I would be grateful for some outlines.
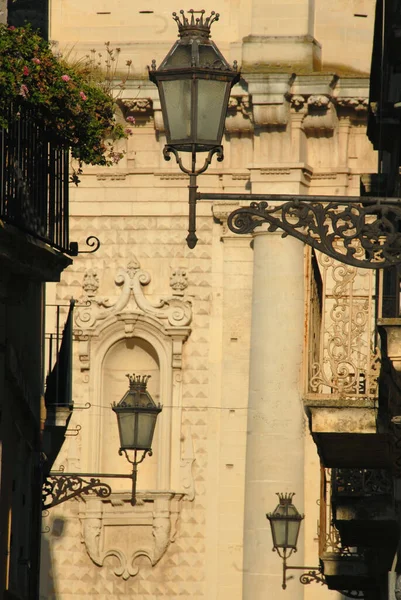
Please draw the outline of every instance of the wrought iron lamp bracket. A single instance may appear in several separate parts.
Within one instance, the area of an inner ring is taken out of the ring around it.
[[[299,566],[291,565],[287,565],[287,559],[292,555],[293,549],[288,554],[286,550],[281,554],[275,547],[273,550],[277,550],[278,554],[283,560],[283,573],[282,588],[286,590],[287,584],[287,570],[300,570],[305,571],[300,575],[299,580],[301,584],[305,585],[309,584],[313,582],[318,583],[325,586],[326,581],[320,567]]]
[[[163,156],[166,161],[171,161],[171,154],[173,154],[179,167],[182,172],[191,176],[192,175],[196,177],[206,171],[211,162],[214,155],[217,154],[217,161],[220,162],[224,160],[223,147],[221,146],[216,146],[209,150],[208,154],[204,162],[203,166],[196,170],[196,152],[194,148],[191,154],[191,169],[186,168],[183,164],[182,159],[180,155],[178,150],[172,146],[166,145],[163,150]]]
[[[93,477],[85,478],[77,474],[66,474],[51,474],[45,479],[42,490],[42,505],[43,509],[49,509],[75,497],[86,495],[93,494],[100,498],[104,499],[110,496],[112,492],[111,487],[107,484],[103,483],[99,478]]]
[[[281,228],[283,237],[290,235],[331,257],[341,262],[357,267],[375,269],[387,268],[401,263],[401,200],[392,198],[363,197],[359,198],[324,196],[301,196],[258,194],[235,194],[197,193],[194,200],[222,200],[251,201],[249,206],[238,208],[229,215],[227,223],[230,230],[238,234],[248,234],[265,223],[272,232]]]
[[[168,162],[171,158],[171,154],[173,154],[181,171],[189,176],[190,181],[188,186],[189,192],[189,218],[188,235],[186,239],[189,248],[193,249],[196,246],[198,239],[196,235],[196,205],[199,194],[197,194],[197,186],[196,177],[206,171],[211,162],[214,155],[217,154],[217,161],[220,162],[224,159],[223,146],[216,146],[210,149],[202,167],[196,169],[196,152],[195,145],[192,149],[191,158],[191,169],[187,169],[182,163],[182,159],[177,149],[170,145],[166,145],[163,150],[164,159]]]

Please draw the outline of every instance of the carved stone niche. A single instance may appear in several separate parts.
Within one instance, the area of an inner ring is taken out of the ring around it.
[[[159,562],[169,546],[174,541],[177,531],[177,523],[184,494],[168,492],[138,493],[138,503],[134,513],[129,502],[129,496],[122,494],[114,494],[106,500],[90,497],[83,500],[80,507],[79,515],[81,523],[83,540],[88,554],[92,561],[100,567],[110,566],[116,576],[126,580],[137,575],[142,563],[141,558],[146,558],[153,567]]]
[[[76,312],[79,366],[84,377],[82,385],[82,399],[91,403],[95,409],[86,411],[82,418],[82,447],[78,468],[83,472],[100,473],[131,473],[127,462],[118,457],[118,436],[117,425],[110,409],[110,402],[119,400],[125,389],[122,375],[130,369],[146,369],[146,373],[151,373],[156,390],[150,393],[166,407],[158,418],[153,445],[153,456],[146,459],[139,469],[137,505],[131,506],[130,479],[109,479],[113,492],[107,500],[90,497],[80,500],[80,516],[83,540],[90,558],[97,565],[114,570],[115,575],[127,579],[136,575],[143,562],[139,557],[146,557],[152,567],[156,565],[174,539],[177,521],[183,502],[193,500],[195,495],[193,472],[194,452],[191,428],[182,424],[182,347],[191,330],[192,304],[183,298],[188,283],[186,270],[183,265],[172,266],[169,290],[165,297],[154,301],[145,294],[145,288],[151,281],[150,273],[142,269],[134,255],[126,267],[118,269],[114,281],[115,287],[107,297],[98,294],[103,286],[96,268],[87,269],[83,279],[83,294]]]

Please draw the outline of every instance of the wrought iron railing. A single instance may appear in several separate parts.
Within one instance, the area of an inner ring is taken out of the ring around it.
[[[389,471],[382,469],[337,468],[339,469],[332,469],[332,497],[334,501],[340,497],[356,497],[379,496],[388,495],[392,496],[393,492],[393,480]]]
[[[34,111],[27,109],[17,109],[10,107],[7,120],[9,124],[7,129],[0,129],[0,219],[22,230],[64,252],[69,252],[68,209],[69,159],[68,148],[43,126],[36,123]]]
[[[308,305],[309,309],[307,332],[307,356],[305,376],[305,398],[311,400],[342,399],[350,401],[362,399],[376,400],[378,393],[378,378],[380,367],[380,355],[376,343],[375,318],[375,275],[372,271],[342,264],[335,260],[317,252],[317,257],[312,261],[315,267],[310,269],[310,278]]]

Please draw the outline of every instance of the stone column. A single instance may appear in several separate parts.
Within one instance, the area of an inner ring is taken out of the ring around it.
[[[277,233],[269,233],[260,229],[254,238],[254,263],[249,396],[245,491],[243,600],[289,599],[299,600],[303,599],[303,587],[298,581],[297,571],[290,572],[287,592],[282,591],[282,560],[272,550],[270,527],[265,515],[273,510],[278,503],[276,492],[296,492],[294,502],[299,512],[303,512],[304,466],[304,442],[303,435],[304,417],[301,393],[301,375],[304,323],[304,261],[303,244],[296,239],[288,237],[284,239]],[[303,565],[303,539],[301,534],[297,551],[292,564]]]

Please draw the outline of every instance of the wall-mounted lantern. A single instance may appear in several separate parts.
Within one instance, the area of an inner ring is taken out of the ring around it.
[[[112,493],[111,486],[103,482],[99,478],[122,479],[132,479],[132,486],[131,505],[135,507],[136,499],[137,467],[145,458],[147,454],[152,455],[152,442],[158,414],[162,411],[162,406],[155,403],[147,390],[147,383],[150,377],[149,375],[128,375],[130,387],[118,404],[114,403],[111,407],[117,416],[120,440],[119,455],[124,454],[133,467],[131,474],[104,473],[69,473],[64,471],[63,467],[57,472],[52,472],[45,478],[42,493],[44,510],[53,507],[75,497],[93,494],[103,499],[109,497]],[[138,460],[138,452],[142,454]]]
[[[286,574],[287,570],[292,569],[307,571],[309,572],[301,576],[300,581],[304,584],[310,583],[314,581],[321,583],[326,583],[319,567],[295,566],[287,566],[287,560],[293,553],[297,551],[297,544],[302,520],[305,517],[299,513],[292,501],[294,493],[278,493],[279,503],[273,512],[265,515],[270,523],[273,542],[273,548],[283,560],[283,573],[282,588],[286,590],[286,586],[287,579]]]
[[[158,414],[162,411],[161,405],[156,405],[151,396],[147,390],[147,383],[150,377],[149,375],[142,376],[128,375],[129,381],[129,389],[125,394],[118,404],[113,403],[112,408],[117,416],[120,440],[120,456],[124,453],[128,461],[133,465],[132,478],[132,492],[131,503],[134,507],[136,501],[137,466],[145,459],[146,454],[152,455],[151,447]],[[142,456],[138,460],[137,455],[142,452]],[[131,458],[128,451],[132,451],[132,458]]]

